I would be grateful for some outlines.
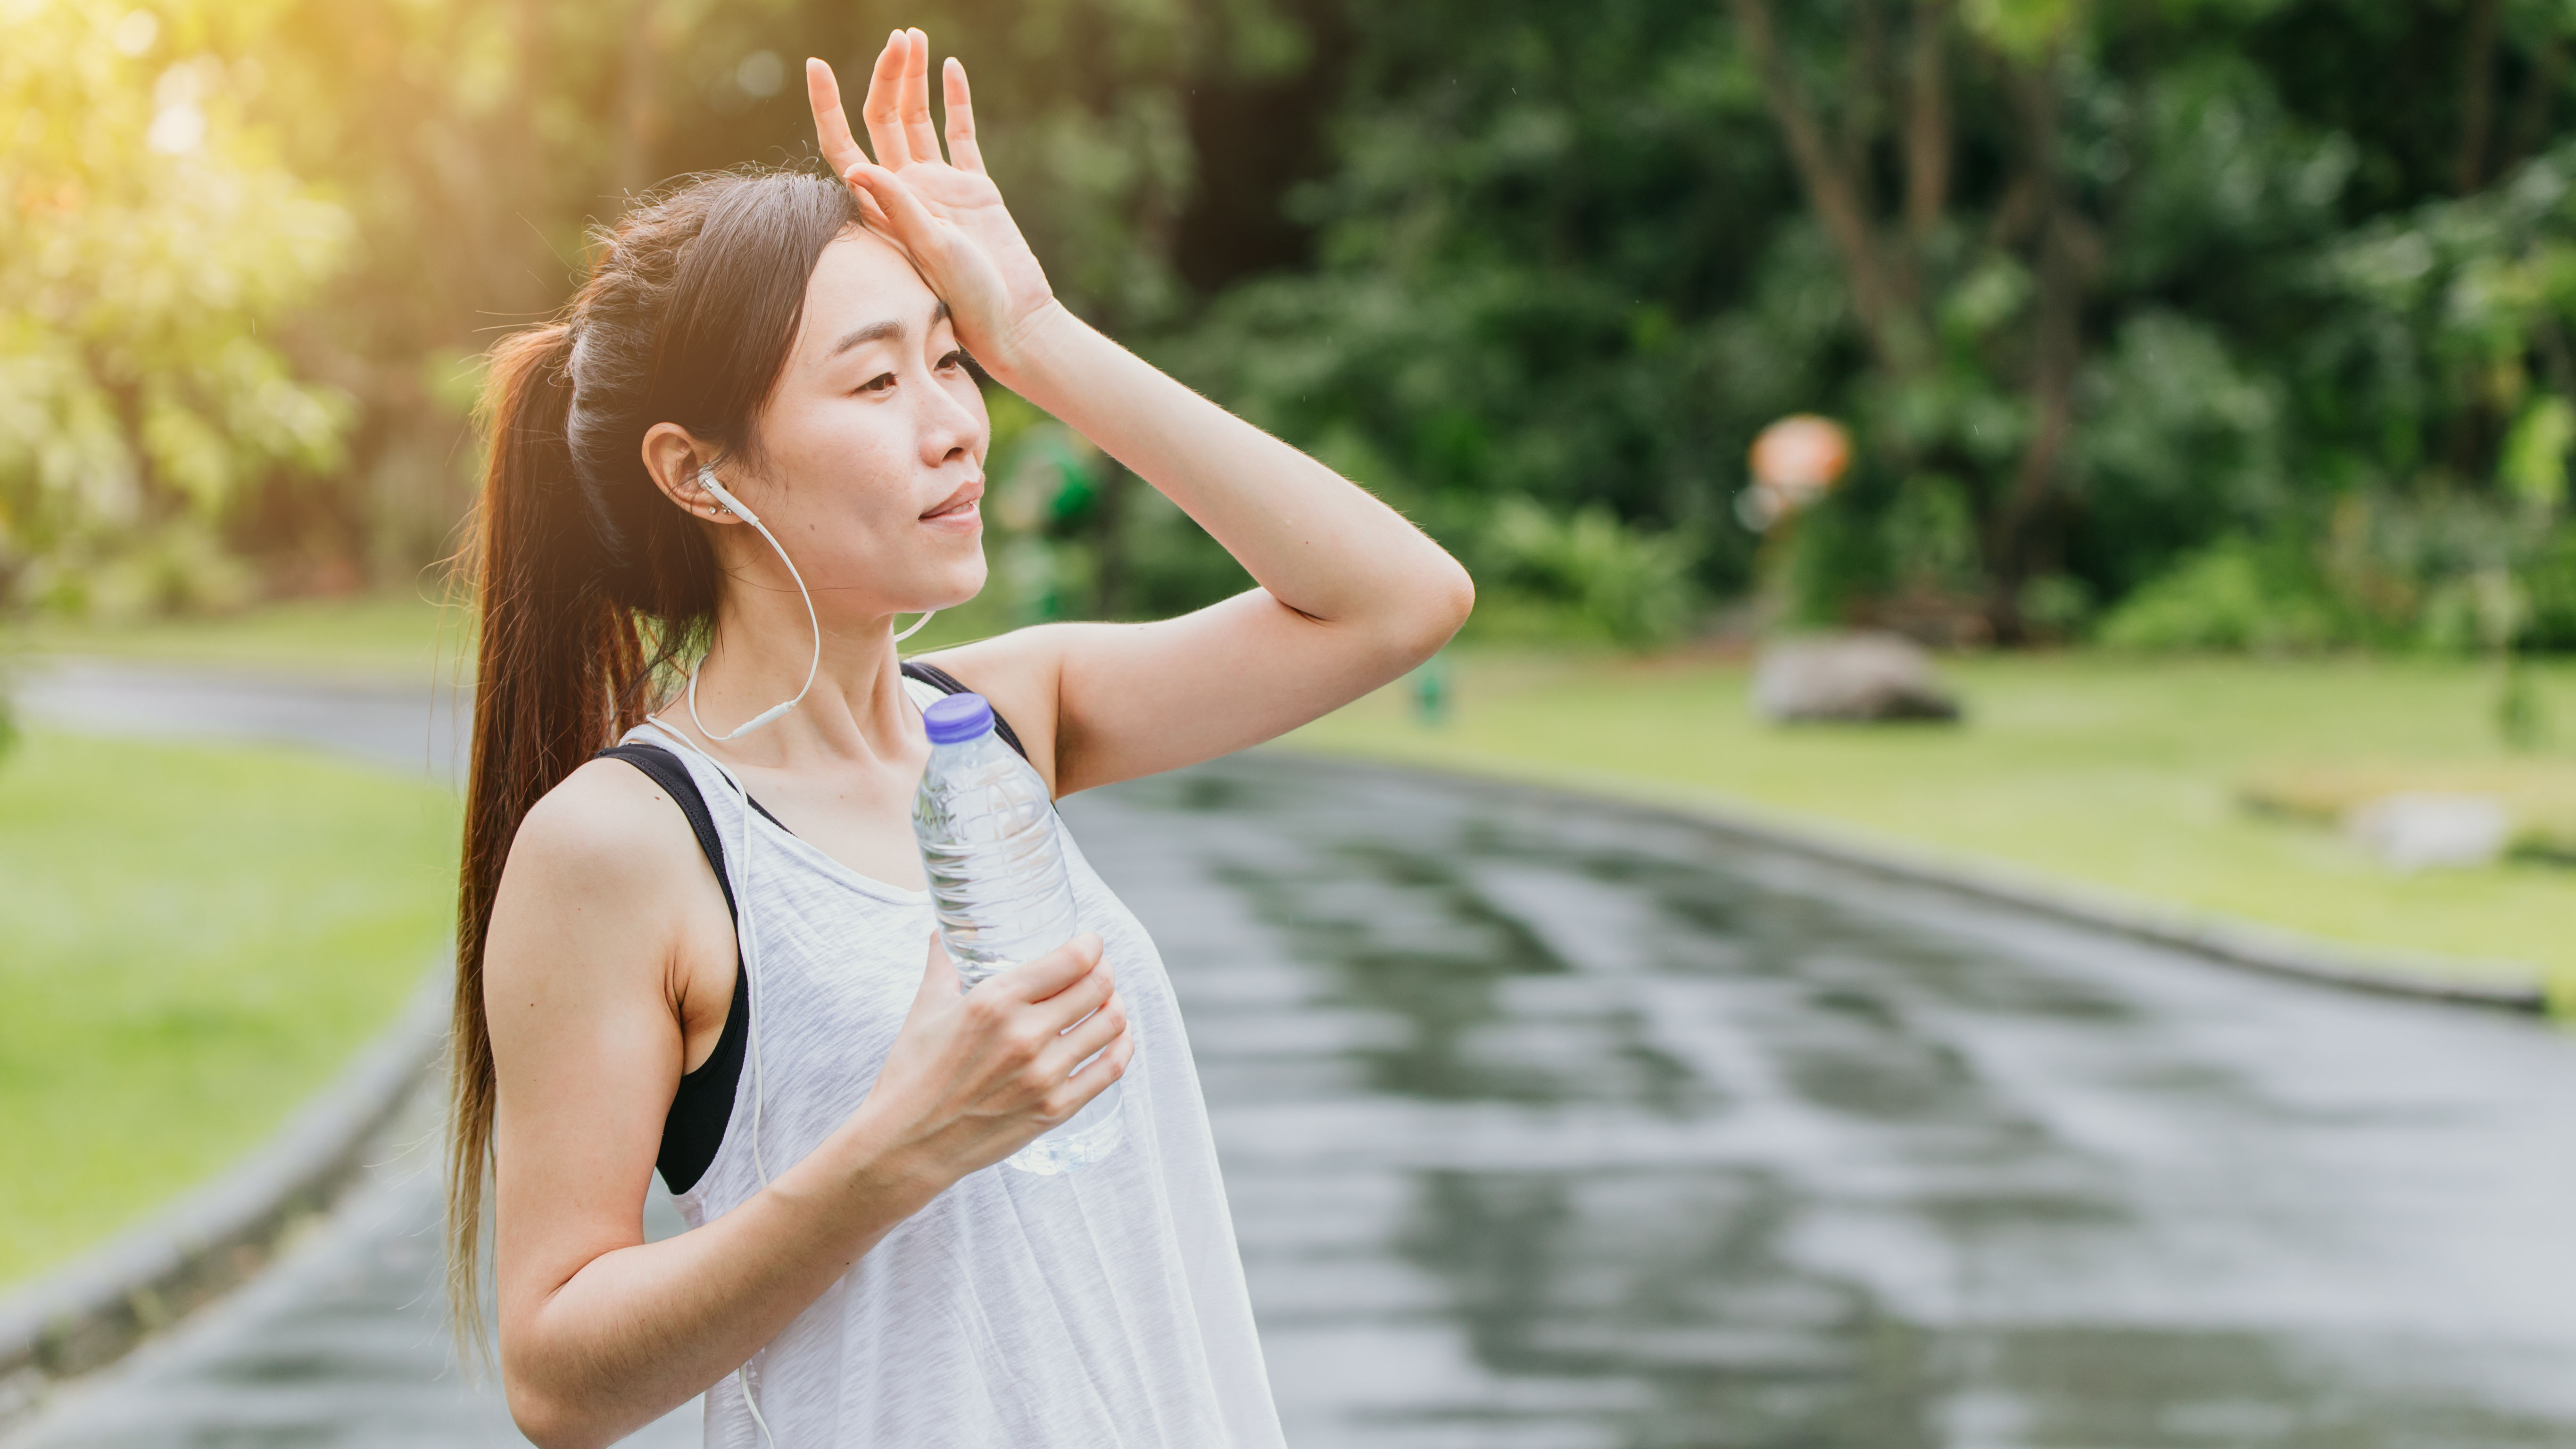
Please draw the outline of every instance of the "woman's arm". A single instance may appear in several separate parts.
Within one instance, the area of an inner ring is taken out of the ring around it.
[[[1142,625],[1076,625],[1027,630],[952,652],[959,673],[995,695],[1064,793],[1213,756],[1281,733],[1357,697],[1419,663],[1455,633],[1472,604],[1472,584],[1457,562],[1394,511],[1321,464],[1200,397],[1074,317],[1055,298],[981,165],[965,71],[954,59],[945,66],[948,161],[928,112],[928,39],[915,30],[892,35],[874,70],[863,117],[882,166],[868,163],[851,138],[828,67],[809,62],[809,83],[826,157],[851,180],[871,221],[903,247],[950,306],[962,338],[995,379],[1073,426],[1178,504],[1249,570],[1261,588],[1183,618]]]
[[[497,1074],[494,1240],[504,1381],[515,1420],[540,1447],[606,1445],[704,1390],[756,1353],[890,1230],[966,1173],[999,1160],[1075,1111],[1124,1070],[1133,1048],[1096,937],[1086,937],[960,994],[955,973],[934,943],[918,997],[868,1098],[830,1138],[745,1203],[697,1230],[647,1245],[640,1212],[683,1061],[679,983],[692,954],[718,949],[730,984],[733,936],[715,883],[679,815],[647,780],[619,763],[588,765],[532,810],[514,842],[496,900],[485,952],[485,1000]],[[1104,1060],[1073,1078],[1074,1064],[1105,1048]]]

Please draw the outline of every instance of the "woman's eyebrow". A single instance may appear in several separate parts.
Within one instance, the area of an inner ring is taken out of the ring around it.
[[[827,360],[863,344],[900,337],[904,331],[903,323],[892,319],[884,319],[862,326],[843,335],[826,354]]]
[[[862,326],[847,333],[837,340],[825,356],[827,360],[863,344],[901,337],[905,329],[898,320],[883,319]],[[925,333],[948,318],[951,312],[944,300],[936,300],[925,329]]]

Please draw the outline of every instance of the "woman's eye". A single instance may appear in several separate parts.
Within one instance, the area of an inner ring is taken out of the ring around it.
[[[962,348],[953,351],[941,358],[939,365],[942,369],[961,369],[966,365],[967,357]]]
[[[859,392],[881,392],[892,388],[896,382],[895,373],[887,372],[872,378],[860,386]]]

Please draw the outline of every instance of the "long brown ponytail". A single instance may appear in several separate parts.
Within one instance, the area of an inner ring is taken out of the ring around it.
[[[670,420],[733,455],[754,454],[756,417],[785,363],[802,315],[805,284],[825,246],[858,220],[846,188],[825,177],[775,171],[690,178],[638,207],[595,239],[596,266],[558,322],[509,336],[494,351],[484,402],[489,457],[466,557],[479,603],[479,648],[459,908],[447,1150],[448,1288],[459,1338],[484,1346],[480,1262],[486,1177],[494,1168],[495,1066],[483,999],[484,940],[511,842],[530,807],[648,710],[658,670],[702,640],[713,619],[720,575],[700,527],[662,496],[641,464],[641,437],[655,423]]]

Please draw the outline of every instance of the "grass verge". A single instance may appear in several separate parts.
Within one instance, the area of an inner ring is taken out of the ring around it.
[[[106,1238],[237,1160],[336,1074],[416,986],[450,928],[458,804],[444,790],[286,750],[106,742],[35,731],[0,766],[0,990],[0,1151],[13,1185],[0,1199],[0,1282],[24,1279]]]
[[[407,683],[428,677],[470,677],[474,660],[470,611],[404,595],[284,601],[230,616],[107,623],[45,619],[26,625],[19,637],[31,651],[302,674],[393,678]]]
[[[1964,726],[1771,728],[1750,716],[1745,665],[1702,659],[1648,660],[1467,651],[1448,661],[1452,718],[1433,728],[1414,719],[1410,683],[1390,687],[1291,736],[1307,748],[1578,785],[1665,803],[1767,811],[1826,823],[1896,844],[2359,946],[2442,957],[2462,976],[2499,974],[2514,963],[2576,973],[2576,870],[2523,860],[2475,870],[2393,874],[2330,831],[2246,810],[2239,795],[2250,778],[2313,767],[2480,769],[2512,762],[2493,738],[2490,675],[2471,664],[2426,660],[2143,659],[2091,654],[1987,656],[1944,663],[1969,712]],[[2539,672],[2545,714],[2576,732],[2576,669],[2554,665]]]
[[[19,629],[16,642],[31,653],[91,656],[161,664],[234,668],[287,674],[413,682],[425,677],[470,680],[476,663],[472,609],[461,604],[443,605],[415,596],[375,595],[282,601],[224,617],[154,619],[116,624],[43,618]],[[1012,625],[998,590],[990,589],[957,609],[944,611],[902,647],[909,655],[1001,633]]]

